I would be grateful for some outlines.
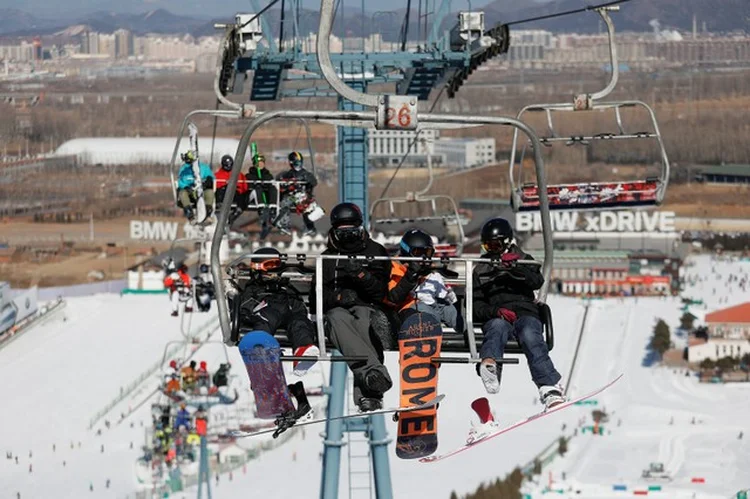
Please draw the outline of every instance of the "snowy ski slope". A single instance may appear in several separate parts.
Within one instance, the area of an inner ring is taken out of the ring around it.
[[[67,321],[57,319],[34,330],[0,352],[0,379],[4,379],[0,443],[3,451],[19,455],[19,463],[0,458],[0,481],[3,494],[23,497],[133,497],[136,485],[134,466],[145,434],[141,425],[150,422],[150,402],[143,405],[121,425],[116,424],[120,414],[139,403],[156,385],[149,382],[105,416],[113,423],[108,431],[101,422],[102,436],[86,429],[89,419],[118,394],[119,390],[161,357],[166,341],[181,339],[178,320],[170,317],[166,297],[98,295],[68,300]],[[680,315],[677,299],[603,300],[592,304],[569,394],[592,390],[622,371],[626,377],[598,400],[611,414],[611,435],[575,437],[566,458],[554,461],[550,469],[557,480],[564,471],[583,493],[575,497],[609,497],[612,483],[638,484],[641,469],[659,459],[676,475],[671,491],[659,497],[679,497],[678,491],[698,492],[697,497],[725,497],[743,487],[750,487],[748,439],[737,440],[740,429],[750,430],[750,386],[703,386],[670,370],[642,366],[655,317],[662,317],[674,328]],[[448,497],[452,489],[462,494],[525,463],[560,435],[563,423],[569,430],[584,416],[590,421],[590,406],[572,408],[534,423],[445,462],[430,464],[399,460],[390,444],[389,451],[395,497]],[[218,485],[212,480],[214,498],[275,497],[317,497],[320,481],[323,425],[309,427],[278,449],[266,452],[247,465],[247,473],[234,472],[232,482],[223,474]],[[440,449],[449,449],[463,441],[473,414],[468,404],[485,391],[471,367],[445,364],[440,371],[440,390],[447,397],[439,413]],[[520,365],[505,367],[502,393],[489,397],[500,422],[512,422],[539,410],[536,391],[523,358]],[[567,382],[584,308],[581,302],[571,298],[551,297],[550,302],[555,320],[556,346],[551,356]],[[685,294],[707,300],[708,310],[750,300],[713,276]],[[208,361],[212,370],[224,359],[224,349],[216,344],[203,347],[194,358]],[[714,264],[721,276],[750,271],[750,263]],[[340,496],[348,498],[347,447],[342,452]],[[713,264],[702,257],[688,273],[709,273]],[[310,385],[320,384],[320,369],[316,369],[304,379]],[[237,380],[247,405],[249,386],[242,375]],[[388,353],[387,364],[392,373],[397,371],[397,356]],[[235,349],[228,351],[234,368],[242,365]],[[366,453],[366,443],[353,443],[353,453]],[[386,395],[386,404],[396,404],[396,389]],[[390,438],[395,438],[395,422],[386,421]],[[690,484],[691,477],[704,476],[706,484]],[[359,458],[351,467],[362,470],[367,463]],[[195,488],[175,497],[194,497]],[[703,424],[689,424],[693,416]],[[724,293],[729,301],[719,305]],[[109,477],[111,489],[103,489]],[[365,492],[351,497],[369,497]]]

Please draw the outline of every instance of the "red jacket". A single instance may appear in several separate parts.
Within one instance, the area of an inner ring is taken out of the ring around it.
[[[228,183],[229,178],[231,174],[231,171],[227,171],[221,168],[215,173],[216,181],[215,185],[217,190],[226,186]],[[236,191],[239,194],[243,194],[248,191],[248,186],[246,180],[245,174],[241,173],[239,175]]]
[[[186,273],[182,271],[178,270],[175,277],[175,272],[168,275],[164,280],[164,286],[174,291],[181,283],[188,288],[191,284],[190,276]]]

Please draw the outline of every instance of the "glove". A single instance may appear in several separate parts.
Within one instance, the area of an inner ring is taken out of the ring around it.
[[[512,311],[508,309],[500,307],[497,311],[496,315],[512,324],[517,320],[517,315]]]
[[[362,273],[364,269],[362,263],[355,259],[347,259],[344,263],[341,268],[343,272],[353,277],[358,277]]]
[[[345,307],[350,307],[355,305],[357,301],[358,297],[357,293],[355,291],[348,289],[343,289],[336,292],[336,298],[340,306]]]
[[[514,253],[506,253],[501,256],[501,260],[504,267],[511,267],[515,266],[517,261],[521,258],[521,255]]]
[[[413,261],[407,262],[407,276],[411,279],[416,279],[423,271],[423,267],[419,262]]]

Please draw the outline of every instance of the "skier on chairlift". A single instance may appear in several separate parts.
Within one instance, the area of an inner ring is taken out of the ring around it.
[[[238,294],[231,299],[239,301],[239,318],[240,329],[246,331],[259,330],[274,335],[278,329],[285,329],[294,351],[294,356],[311,356],[311,361],[293,361],[294,375],[303,376],[317,361],[319,349],[315,344],[315,326],[308,316],[308,310],[299,293],[290,282],[289,278],[281,275],[283,269],[279,251],[269,246],[257,250],[252,254],[263,258],[252,260],[246,264],[239,264],[250,268],[251,278],[238,283],[241,289],[237,289]]]
[[[417,312],[428,313],[453,328],[457,328],[459,316],[456,306],[457,298],[454,291],[446,285],[442,274],[434,270],[431,262],[408,261],[403,263],[393,259],[388,293],[386,303],[394,307],[398,314],[398,320],[399,324],[412,314]],[[432,258],[436,252],[431,235],[415,227],[405,232],[399,244],[399,255],[406,257],[421,257]]]
[[[172,311],[171,315],[174,317],[178,316],[179,301],[186,301],[185,312],[187,313],[192,312],[192,300],[190,297],[190,291],[191,281],[190,277],[187,273],[187,267],[183,264],[177,267],[174,261],[169,260],[166,265],[166,275],[164,279],[164,285],[169,291],[170,300],[172,305]]]
[[[267,206],[275,204],[278,197],[276,190],[272,184],[262,183],[256,183],[253,181],[274,181],[274,176],[266,167],[265,155],[256,152],[252,159],[252,166],[246,176],[247,181],[249,186],[247,208],[257,208],[261,226],[260,240],[265,239],[272,229],[271,221],[275,214],[275,210]]]
[[[195,151],[189,150],[180,156],[184,162],[178,173],[178,189],[177,193],[178,201],[178,206],[182,208],[186,217],[191,221],[194,219],[196,208],[195,176],[193,170],[193,164],[197,159]],[[210,217],[214,201],[214,175],[210,168],[207,164],[200,162],[200,174],[203,185],[203,196],[207,212],[207,217]]]
[[[527,357],[532,379],[538,388],[541,401],[547,410],[565,401],[561,378],[552,361],[544,337],[543,328],[534,291],[540,289],[545,280],[537,265],[517,264],[517,260],[532,260],[531,256],[525,253],[518,247],[510,223],[502,218],[494,218],[485,223],[481,231],[481,241],[484,258],[500,259],[499,266],[488,263],[476,264],[473,276],[474,296],[474,322],[483,323],[484,340],[479,352],[482,361],[476,368],[489,394],[499,393],[502,368],[502,364],[497,364],[495,360],[503,357],[505,345],[511,336],[515,336]]]
[[[211,302],[215,296],[215,292],[213,283],[211,277],[209,266],[205,264],[201,264],[199,268],[199,273],[195,278],[195,299],[199,312],[207,312],[210,310]]]
[[[383,394],[392,387],[392,380],[383,362],[383,339],[374,341],[371,330],[379,337],[393,335],[384,310],[391,265],[387,259],[367,262],[355,259],[323,260],[323,295],[319,298],[313,293],[310,298],[310,309],[315,310],[317,299],[323,299],[323,311],[330,326],[327,333],[335,347],[345,356],[366,357],[366,361],[352,361],[347,362],[354,375],[354,403],[364,412],[381,409],[383,405]],[[363,213],[358,206],[352,203],[342,203],[335,206],[330,213],[331,228],[328,235],[328,243],[323,255],[340,255],[389,257],[388,252],[382,245],[371,239],[364,225]],[[311,289],[315,289],[316,282],[314,278]]]
[[[215,174],[216,180],[216,189],[215,196],[218,211],[224,199],[228,182],[234,165],[234,161],[231,155],[224,155],[221,159],[221,166]],[[230,225],[247,207],[247,197],[248,187],[245,175],[240,172],[233,201],[232,210],[230,213]]]
[[[282,192],[279,213],[274,223],[282,233],[290,235],[291,220],[290,216],[293,209],[301,213],[306,230],[303,234],[309,236],[317,233],[315,221],[325,214],[314,200],[313,191],[318,182],[314,174],[304,168],[303,156],[299,152],[293,151],[288,155],[289,166],[288,170],[277,175],[276,180],[305,182],[304,185],[289,184],[281,187]]]

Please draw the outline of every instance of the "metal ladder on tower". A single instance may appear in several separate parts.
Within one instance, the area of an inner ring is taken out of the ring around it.
[[[339,199],[344,200],[358,199],[363,201],[361,205],[363,213],[366,217],[366,208],[369,204],[367,185],[368,181],[367,170],[367,158],[368,154],[367,129],[357,127],[345,126],[338,127],[337,134],[338,156],[339,166],[338,170],[341,176],[345,173],[345,178],[339,178]],[[338,109],[344,111],[361,111],[365,109],[362,105],[353,102],[339,96],[338,101]],[[365,82],[349,81],[346,84],[359,91],[364,92],[366,88]]]
[[[372,499],[372,463],[370,449],[370,417],[361,417],[346,423],[349,427],[347,433],[347,459],[349,475],[348,483],[349,489],[349,499],[360,499],[365,496],[357,492],[366,492],[368,499]],[[347,397],[347,413],[350,414],[357,409],[352,403],[352,397]],[[349,375],[347,381],[350,394],[353,390],[353,377]],[[364,436],[359,430],[361,426]]]

